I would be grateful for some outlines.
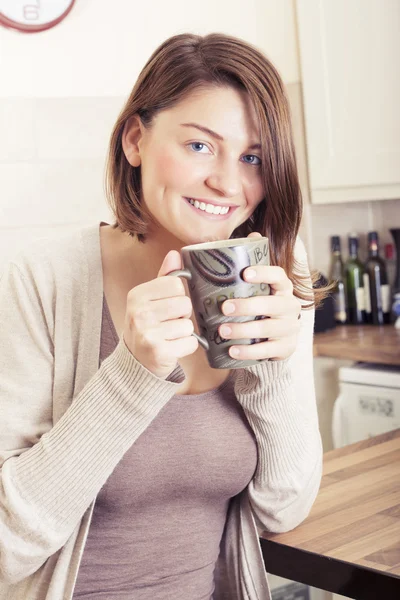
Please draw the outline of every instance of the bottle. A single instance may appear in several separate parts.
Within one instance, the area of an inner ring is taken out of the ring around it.
[[[348,322],[352,324],[361,324],[365,322],[365,302],[363,276],[364,268],[358,256],[358,252],[359,242],[357,234],[350,234],[348,239],[349,249],[349,256],[345,264],[345,282],[348,313]]]
[[[365,265],[364,278],[366,318],[367,322],[376,325],[382,325],[390,322],[390,289],[388,284],[388,280],[386,266],[384,261],[379,255],[379,240],[377,232],[373,231],[368,233],[368,249],[369,255]]]
[[[384,257],[388,277],[388,281],[390,289],[392,290],[394,285],[395,277],[396,265],[394,247],[394,243],[386,243],[384,247]]]
[[[392,228],[389,230],[392,235],[396,251],[396,259],[395,276],[393,284],[391,300],[392,320],[394,323],[396,328],[400,329],[400,228]]]
[[[341,324],[345,324],[347,320],[346,300],[346,296],[344,280],[344,272],[340,240],[339,236],[331,236],[331,261],[329,275],[330,282],[336,282],[336,284],[332,294],[333,298],[334,314],[336,323]]]

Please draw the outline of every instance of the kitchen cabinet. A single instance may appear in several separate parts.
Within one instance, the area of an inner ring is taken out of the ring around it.
[[[321,204],[341,202],[400,198],[400,71],[399,67],[400,45],[400,1],[393,0],[296,0],[300,59],[303,94],[311,202]]]

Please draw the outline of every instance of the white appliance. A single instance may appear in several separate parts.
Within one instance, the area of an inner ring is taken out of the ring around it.
[[[333,595],[320,589],[314,588],[273,575],[268,574],[268,580],[270,585],[272,600],[331,600]]]
[[[339,372],[339,385],[340,393],[334,405],[333,414],[332,431],[334,447],[336,448],[372,437],[400,427],[400,367],[359,362],[350,367],[340,367]]]

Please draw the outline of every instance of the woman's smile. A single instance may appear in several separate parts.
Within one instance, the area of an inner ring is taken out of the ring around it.
[[[189,205],[189,208],[196,212],[199,217],[205,218],[209,220],[224,220],[228,219],[231,215],[238,207],[234,205],[222,205],[201,200],[190,198],[184,198],[185,202]]]

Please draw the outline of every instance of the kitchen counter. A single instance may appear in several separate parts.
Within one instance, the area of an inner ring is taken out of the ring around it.
[[[374,363],[394,365],[400,366],[400,330],[394,328],[394,325],[375,326],[371,325],[341,325],[331,330],[315,334],[314,339],[314,357],[327,357]]]
[[[278,534],[263,532],[260,539],[266,570],[270,573],[358,600],[399,600],[400,593],[400,429],[326,453],[324,457],[323,477],[320,490],[309,517],[294,530]]]

